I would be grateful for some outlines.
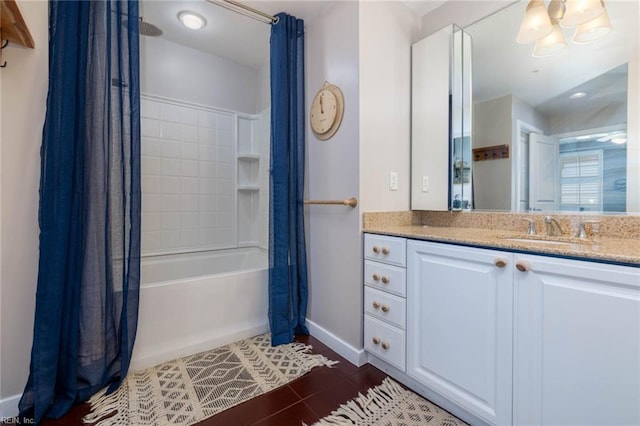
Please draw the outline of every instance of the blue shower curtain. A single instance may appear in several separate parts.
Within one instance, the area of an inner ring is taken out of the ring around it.
[[[270,193],[269,270],[269,318],[273,346],[292,342],[295,334],[309,334],[305,325],[307,305],[307,272],[303,209],[305,144],[304,107],[304,21],[281,12],[277,17],[279,21],[271,26],[271,160]]]
[[[139,290],[140,248],[140,132],[139,105],[139,16],[137,0],[105,0],[83,1],[49,0],[49,88],[41,154],[40,206],[39,210],[40,250],[34,333],[29,378],[19,405],[22,416],[33,417],[38,424],[45,417],[58,418],[67,412],[73,404],[84,401],[106,385],[115,388],[127,373],[136,332]]]

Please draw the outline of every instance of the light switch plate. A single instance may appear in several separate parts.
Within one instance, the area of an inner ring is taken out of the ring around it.
[[[398,189],[398,173],[396,172],[390,172],[389,181],[389,190],[392,191],[397,191]]]
[[[428,193],[429,191],[429,177],[427,176],[423,176],[422,179],[422,192]]]

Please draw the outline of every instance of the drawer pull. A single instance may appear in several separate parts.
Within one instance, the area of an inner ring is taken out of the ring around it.
[[[380,253],[380,251],[379,247],[375,246],[373,246],[372,249],[372,251],[376,254]]]
[[[388,284],[390,280],[390,279],[385,276],[382,276],[381,278],[381,282],[384,284]]]
[[[391,252],[390,251],[388,248],[384,247],[383,247],[381,251],[383,255],[387,255]]]
[[[372,276],[373,280],[377,282],[380,280],[380,276],[376,273],[375,272]]]
[[[380,303],[376,301],[375,300],[372,304],[373,308],[375,309],[379,309],[380,307]],[[383,305],[383,309],[384,311],[384,307]]]
[[[529,271],[530,267],[530,264],[526,261],[519,261],[516,263],[516,267],[519,271],[524,272],[525,272]]]
[[[385,350],[389,349],[390,346],[389,343],[385,342],[382,342],[381,347]]]
[[[386,313],[391,309],[386,305],[381,305],[381,308],[382,312]]]
[[[372,339],[372,341],[374,345],[378,345],[380,343],[380,339],[378,337],[374,336]]]
[[[494,262],[495,266],[499,268],[504,268],[507,264],[506,260],[502,258],[496,258]]]

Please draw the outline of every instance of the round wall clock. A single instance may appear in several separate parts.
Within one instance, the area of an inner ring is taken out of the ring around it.
[[[311,128],[315,136],[320,140],[326,140],[332,137],[339,128],[343,118],[344,110],[344,97],[342,92],[338,86],[325,82],[313,100],[310,110],[310,122]]]

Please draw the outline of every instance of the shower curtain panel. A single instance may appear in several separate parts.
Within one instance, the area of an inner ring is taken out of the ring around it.
[[[82,1],[50,0],[49,5],[49,88],[41,154],[40,206],[39,210],[40,250],[34,333],[29,378],[19,406],[21,415],[33,418],[38,423],[45,417],[58,418],[67,412],[73,404],[84,401],[106,385],[115,388],[127,373],[136,331],[139,293],[140,245],[140,154],[138,1],[110,0]]]
[[[269,319],[273,345],[291,343],[295,334],[309,334],[305,325],[307,305],[307,272],[303,204],[305,144],[304,107],[304,21],[280,12],[277,23],[271,27],[271,160],[270,193],[269,268]]]

